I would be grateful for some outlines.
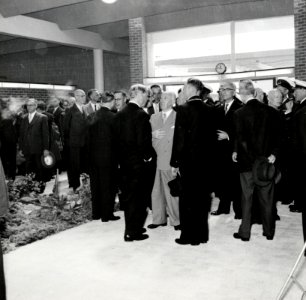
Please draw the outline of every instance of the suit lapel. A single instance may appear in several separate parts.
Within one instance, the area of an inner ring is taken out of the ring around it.
[[[32,120],[30,124],[29,122],[29,118],[28,121],[29,126],[33,126],[33,125],[39,118],[38,114],[37,116],[37,111],[34,115],[33,119]]]

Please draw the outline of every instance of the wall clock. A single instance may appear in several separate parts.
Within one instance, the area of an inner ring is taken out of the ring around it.
[[[219,74],[224,74],[226,72],[227,68],[225,64],[221,62],[222,63],[218,63],[215,68],[215,71]]]

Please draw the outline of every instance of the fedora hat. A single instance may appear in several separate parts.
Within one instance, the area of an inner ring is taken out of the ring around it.
[[[265,186],[272,182],[274,180],[276,173],[276,169],[274,164],[270,163],[266,157],[260,157],[255,160],[252,171],[254,183],[259,186]]]
[[[43,155],[41,156],[41,160],[43,167],[47,168],[51,168],[54,167],[55,163],[56,163],[56,159],[54,155],[50,150],[48,155]]]

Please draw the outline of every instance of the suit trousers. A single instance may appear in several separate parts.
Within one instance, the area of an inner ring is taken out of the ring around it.
[[[219,187],[217,191],[217,194],[220,199],[220,202],[217,211],[224,213],[230,213],[231,202],[233,202],[233,209],[237,217],[241,217],[242,212],[241,211],[241,195],[240,176],[239,172],[232,162],[228,162],[222,166],[224,170],[220,169],[221,177],[219,183]]]
[[[144,167],[139,167],[135,168],[127,168],[129,169],[122,168],[123,190],[124,196],[125,194],[124,202],[125,228],[125,234],[133,236],[134,235],[140,234],[146,220],[147,216],[147,200],[145,196],[146,194],[145,187],[146,189],[146,171]]]
[[[35,175],[35,180],[40,181],[46,181],[44,177],[44,172],[42,164],[41,159],[42,154],[28,154],[30,155],[25,155],[26,163],[25,161],[26,174],[34,173]]]
[[[112,216],[113,216],[115,199],[116,192],[115,179],[116,173],[114,168],[110,167],[101,167],[97,165],[91,165],[90,171],[89,173],[90,177],[90,181],[92,200],[92,212],[93,218],[98,218],[107,219]]]
[[[178,197],[173,197],[170,193],[170,189],[168,185],[168,182],[174,179],[173,174],[172,176],[171,170],[161,170],[157,169],[156,171],[154,184],[152,194],[152,204],[153,220],[153,224],[162,224],[167,222],[167,213],[170,221],[170,225],[175,226],[180,225],[179,216],[179,202]]]
[[[83,154],[84,150],[83,147],[69,147],[69,166],[68,175],[69,187],[73,187],[71,188],[76,189],[80,186],[80,176],[82,172],[82,159],[84,159]]]
[[[6,294],[5,279],[4,274],[3,257],[1,244],[1,240],[0,242],[0,300],[5,300],[6,298]]]
[[[179,199],[179,210],[181,230],[181,239],[191,242],[207,242],[209,239],[209,233],[208,216],[211,205],[211,199],[210,195],[211,191],[209,186],[205,186],[206,179],[201,177],[203,176],[195,171],[196,168],[192,168],[188,170],[181,169],[181,174],[183,191]]]
[[[250,237],[251,229],[252,207],[253,205],[253,196],[255,185],[253,178],[252,172],[242,172],[240,176],[242,192],[242,221],[239,230],[239,234],[241,237],[248,238]],[[275,219],[273,214],[274,198],[274,181],[265,186],[256,186],[257,193],[260,209],[263,227],[263,233],[267,236],[274,236],[275,230]]]

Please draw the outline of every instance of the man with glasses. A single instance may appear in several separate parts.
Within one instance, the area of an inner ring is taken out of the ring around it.
[[[115,110],[118,112],[122,110],[125,106],[126,104],[127,96],[125,92],[121,90],[118,90],[114,92],[115,104]]]
[[[234,131],[234,115],[235,111],[242,107],[243,103],[235,97],[236,91],[236,87],[234,83],[230,82],[222,82],[219,90],[223,104],[216,109],[218,116],[217,129],[218,141],[217,154],[218,184],[216,193],[220,200],[219,205],[217,210],[210,213],[213,215],[229,214],[232,200],[233,202],[233,207],[235,214],[235,219],[241,219],[241,190],[239,176],[239,172],[236,164],[234,164],[231,157],[233,152],[235,136]]]
[[[37,107],[37,100],[31,97],[26,104],[28,113],[24,116],[23,116],[20,127],[20,136],[19,143],[22,153],[25,157],[26,161],[26,174],[34,173],[36,181],[45,181],[43,173],[43,168],[41,160],[41,155],[49,155],[49,139],[48,118],[44,115],[36,111]]]

